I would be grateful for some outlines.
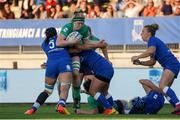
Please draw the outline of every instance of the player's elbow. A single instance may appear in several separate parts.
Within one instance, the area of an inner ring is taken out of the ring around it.
[[[156,63],[156,61],[154,60],[150,60],[149,62],[149,66],[154,66]]]

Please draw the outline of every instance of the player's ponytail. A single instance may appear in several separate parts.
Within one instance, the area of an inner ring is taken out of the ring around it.
[[[152,36],[155,36],[156,32],[159,28],[159,25],[155,23],[156,24],[146,25],[145,28],[147,28],[148,32],[150,32]]]

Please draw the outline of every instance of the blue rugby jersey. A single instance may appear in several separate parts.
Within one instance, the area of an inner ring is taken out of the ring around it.
[[[141,99],[143,99],[145,103],[144,114],[155,114],[163,107],[164,103],[165,99],[164,101],[164,96],[162,94],[152,90],[152,91],[149,92],[146,96]]]
[[[53,36],[55,37],[48,38],[50,39],[48,44],[45,43],[45,41],[43,42],[41,48],[42,46],[42,48],[46,54],[48,59],[57,59],[67,57],[67,58],[70,57],[68,52],[66,48],[62,47],[57,47],[56,44],[57,36]]]
[[[161,65],[162,67],[166,67],[166,65],[175,64],[179,64],[179,61],[177,59],[172,53],[169,49],[161,40],[156,37],[151,37],[148,42],[148,47],[154,46],[156,49],[155,54],[154,52],[153,58],[158,61]]]

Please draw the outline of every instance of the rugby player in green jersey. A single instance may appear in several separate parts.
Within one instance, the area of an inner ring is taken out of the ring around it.
[[[83,15],[81,10],[75,12],[71,22],[63,26],[61,30],[60,34],[58,37],[59,40],[58,40],[56,44],[59,46],[60,46],[65,43],[66,43],[69,45],[72,41],[72,45],[69,47],[69,51],[71,55],[72,59],[73,72],[74,78],[72,84],[73,82],[73,94],[74,106],[75,108],[79,108],[80,106],[80,89],[81,81],[79,73],[80,65],[80,59],[78,55],[79,52],[81,52],[77,50],[79,49],[84,50],[93,48],[102,47],[100,48],[104,48],[108,45],[104,42],[106,41],[97,41],[99,42],[90,41],[89,39],[91,36],[89,29],[90,27],[84,24],[85,19],[84,15]],[[73,44],[79,40],[76,39],[76,35],[73,39],[73,40],[68,41],[67,39],[70,34],[75,31],[78,32],[82,37],[78,44]],[[74,48],[76,49],[73,49]]]

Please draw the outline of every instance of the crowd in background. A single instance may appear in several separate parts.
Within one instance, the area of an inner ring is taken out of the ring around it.
[[[86,17],[87,18],[126,18],[139,17],[166,16],[179,16],[180,14],[180,0],[18,0],[18,5],[15,7],[19,9],[19,11],[12,11],[15,6],[13,0],[0,0],[0,20],[11,19],[52,19],[71,18],[75,10],[79,8],[83,10]]]

